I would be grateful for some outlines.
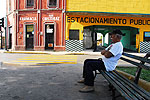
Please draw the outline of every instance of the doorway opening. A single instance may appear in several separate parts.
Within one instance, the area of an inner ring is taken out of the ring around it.
[[[8,38],[9,42],[8,40],[9,44],[8,49],[12,49],[12,27],[9,27],[9,35],[8,36],[9,40]]]
[[[33,50],[34,48],[34,25],[26,25],[26,50]]]
[[[54,48],[54,24],[46,24],[45,27],[45,50],[53,50]]]
[[[128,26],[115,26],[99,25],[95,25],[91,26],[88,26],[84,27],[83,40],[84,50],[91,50],[95,52],[96,51],[100,51],[104,49],[106,47],[111,44],[111,40],[108,33],[115,29],[119,29],[126,35],[122,37],[121,41],[123,45],[124,49],[124,50],[129,51],[137,52],[136,43],[136,36],[139,32],[139,29],[137,28],[132,27]]]

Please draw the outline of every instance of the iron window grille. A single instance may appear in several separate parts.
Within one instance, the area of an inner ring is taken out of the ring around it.
[[[34,0],[27,0],[26,2],[26,6],[29,7],[33,7],[34,5]]]
[[[57,0],[48,0],[48,6],[53,8],[56,7],[57,7]]]
[[[79,30],[69,30],[69,40],[79,40]]]

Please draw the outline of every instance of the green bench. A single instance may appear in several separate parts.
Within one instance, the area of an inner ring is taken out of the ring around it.
[[[109,87],[112,92],[112,100],[115,100],[117,97],[122,96],[126,99],[129,100],[150,100],[150,92],[148,92],[139,86],[138,87],[138,83],[142,68],[143,69],[150,70],[150,66],[145,65],[145,63],[149,63],[150,65],[150,59],[147,58],[150,57],[150,53],[148,53],[143,57],[133,55],[125,53],[123,53],[123,55],[124,57],[119,58],[124,61],[125,61],[134,65],[136,65],[137,69],[135,76],[135,77],[134,81],[132,81],[123,76],[115,70],[110,72],[101,70],[100,72],[109,83]],[[121,95],[116,95],[116,89],[120,94]],[[97,74],[98,74],[96,70],[95,73],[95,78]],[[128,58],[133,58],[131,59]],[[137,61],[134,60],[139,60]]]

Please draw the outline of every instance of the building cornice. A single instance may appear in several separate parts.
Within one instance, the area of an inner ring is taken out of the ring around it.
[[[146,14],[136,13],[125,13],[111,12],[101,12],[87,11],[66,11],[64,12],[68,15],[86,15],[99,16],[113,16],[126,17],[137,17],[150,18],[150,14]]]
[[[40,11],[38,10],[45,11],[62,11],[64,9],[56,8],[50,8],[48,9],[24,9],[14,10],[14,12],[19,11],[17,12],[22,11]]]

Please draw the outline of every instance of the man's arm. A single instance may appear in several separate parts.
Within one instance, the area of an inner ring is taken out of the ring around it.
[[[101,53],[103,55],[107,58],[109,58],[113,56],[114,56],[110,51],[106,50],[102,50]]]

